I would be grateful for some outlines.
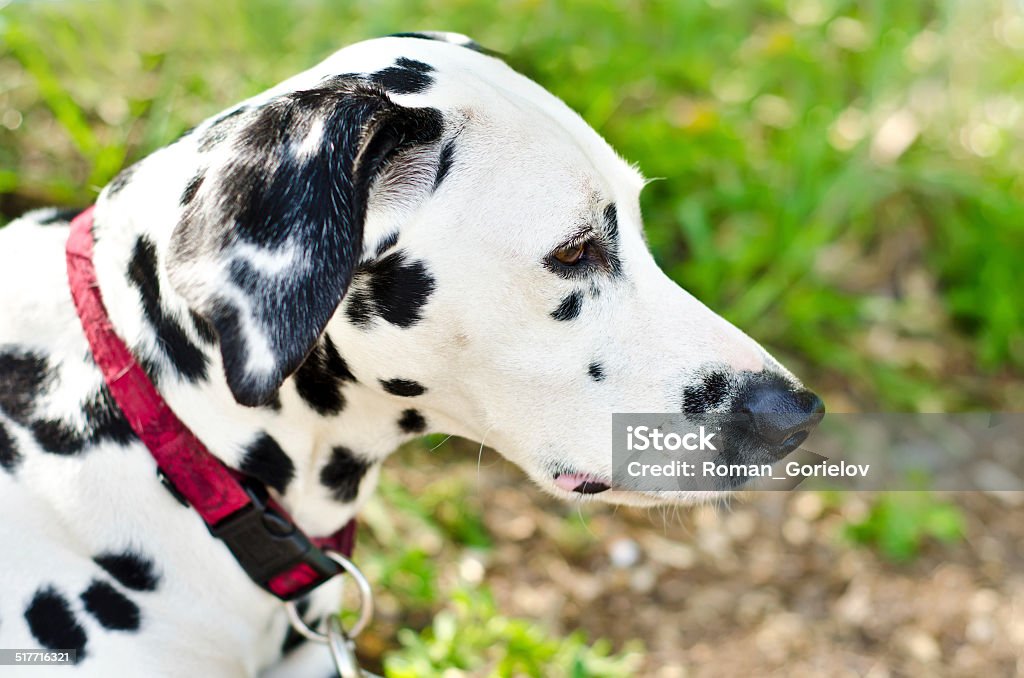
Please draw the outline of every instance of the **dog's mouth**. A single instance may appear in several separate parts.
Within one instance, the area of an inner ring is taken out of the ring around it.
[[[596,494],[607,491],[611,488],[610,483],[605,479],[594,474],[573,472],[559,472],[554,475],[553,479],[556,486],[568,492],[572,492],[587,495]]]

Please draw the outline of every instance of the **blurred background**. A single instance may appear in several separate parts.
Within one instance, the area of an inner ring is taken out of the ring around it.
[[[122,167],[173,140],[198,121],[311,65],[347,43],[399,31],[442,29],[466,33],[561,97],[654,181],[642,197],[648,237],[659,263],[682,285],[761,342],[824,397],[832,412],[1020,411],[1024,402],[1024,284],[1024,4],[1018,0],[703,0],[603,2],[467,1],[340,3],[318,0],[42,1],[0,2],[0,225],[35,206],[85,206]],[[493,452],[439,436],[409,447],[392,459],[380,495],[366,512],[359,557],[380,594],[378,622],[359,642],[366,663],[392,676],[465,675],[595,676],[862,675],[1010,675],[1024,673],[1024,497],[1014,494],[764,494],[697,510],[647,513],[560,505],[535,490]]]

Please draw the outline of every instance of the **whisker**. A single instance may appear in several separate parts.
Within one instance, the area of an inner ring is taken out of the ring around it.
[[[434,447],[430,448],[429,452],[435,451],[453,437],[450,433],[441,441]]]

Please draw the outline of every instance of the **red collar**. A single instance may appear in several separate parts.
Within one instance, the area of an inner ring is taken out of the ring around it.
[[[161,479],[178,499],[194,508],[214,536],[223,541],[252,580],[282,600],[294,600],[340,572],[340,567],[321,550],[335,550],[349,557],[354,544],[355,528],[354,519],[328,538],[309,539],[259,483],[223,465],[174,414],[121,339],[114,332],[101,297],[92,260],[93,250],[93,206],[73,219],[66,249],[68,276],[73,300],[95,361],[103,373],[108,388],[131,427],[155,459]]]

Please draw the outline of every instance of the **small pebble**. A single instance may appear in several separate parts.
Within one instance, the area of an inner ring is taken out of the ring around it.
[[[640,546],[633,539],[627,538],[618,538],[611,542],[608,547],[609,557],[613,566],[622,569],[630,568],[638,563],[642,554]]]

